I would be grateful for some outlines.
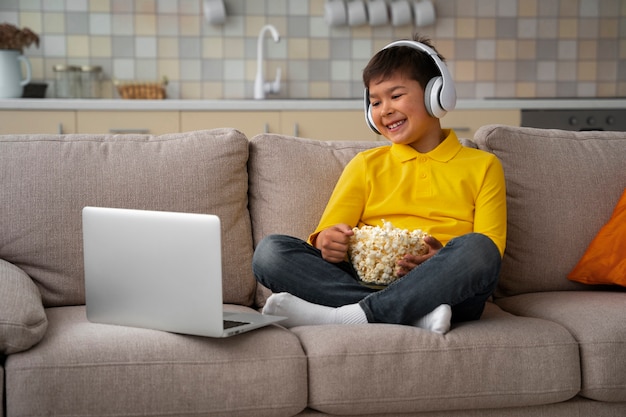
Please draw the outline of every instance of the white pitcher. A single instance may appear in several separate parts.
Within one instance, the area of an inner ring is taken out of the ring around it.
[[[29,60],[17,50],[0,50],[0,98],[18,98],[22,96],[23,92],[23,87],[31,81],[31,66]],[[22,79],[22,74],[20,62],[23,62],[26,70],[26,78]]]

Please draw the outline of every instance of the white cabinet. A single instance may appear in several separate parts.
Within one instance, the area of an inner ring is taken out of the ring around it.
[[[77,110],[0,110],[0,134],[21,133],[123,133],[158,134],[229,127],[236,128],[250,138],[259,133],[275,133],[321,140],[334,140],[385,141],[383,137],[372,132],[366,124],[362,110],[343,109],[337,110],[282,110]],[[442,128],[454,128],[459,137],[472,138],[479,127],[489,124],[501,124],[519,126],[521,122],[521,111],[516,109],[506,109],[502,110],[486,109],[469,110],[463,109],[450,112],[441,119]]]
[[[238,129],[250,138],[261,133],[275,133],[321,140],[377,140],[378,136],[367,127],[364,120],[363,112],[350,110],[324,111],[303,111],[278,110],[274,111],[181,111],[181,126],[183,131],[230,127]]]
[[[0,134],[34,134],[38,133],[43,134],[63,134],[76,132],[76,121],[75,112],[67,110],[57,111],[27,110],[0,110]]]
[[[339,110],[335,111],[281,111],[281,133],[294,136],[322,140],[336,140],[373,141],[382,139],[372,131],[369,128],[366,124],[363,111],[345,110]]]
[[[473,138],[476,131],[480,126],[491,124],[501,124],[515,126],[520,126],[521,120],[521,111],[516,109],[496,110],[455,110],[448,113],[441,119],[442,128],[453,128],[459,138]]]
[[[278,132],[280,128],[280,113],[276,111],[181,111],[181,125],[182,131],[203,130],[208,129],[230,127],[241,131],[249,138],[261,133]]]
[[[176,111],[77,111],[77,132],[82,133],[118,134],[131,133],[159,135],[159,134],[180,132],[180,112]]]

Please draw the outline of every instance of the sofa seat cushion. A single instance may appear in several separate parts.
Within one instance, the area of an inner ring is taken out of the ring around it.
[[[215,214],[220,215],[223,230],[224,286],[224,302],[248,305],[252,304],[256,285],[251,269],[252,245],[250,222],[247,206],[247,177],[248,139],[241,133],[232,129],[217,129],[157,136],[141,135],[12,135],[0,137],[0,217],[4,220],[0,225],[0,257],[23,269],[39,286],[45,307],[84,304],[83,262],[82,257],[81,210],[85,205]]]
[[[5,394],[4,385],[4,366],[3,368],[4,360],[4,356],[0,354],[0,398],[3,402],[3,404],[5,404],[4,399],[4,392]],[[4,417],[4,407],[3,407],[1,408],[0,409],[0,417]]]
[[[83,306],[48,308],[49,328],[43,340],[33,349],[7,357],[5,368],[7,415],[96,416],[109,415],[244,416],[295,415],[307,406],[307,370],[306,359],[296,336],[278,325],[224,339],[204,338],[136,328],[89,323]]]
[[[602,226],[608,221],[626,185],[626,170],[623,165],[626,158],[626,132],[580,132],[500,126],[483,126],[476,132],[475,140],[481,149],[494,153],[502,163],[506,179],[508,220],[506,249],[496,296],[509,296],[532,292],[586,289],[590,287],[567,279],[568,273],[572,270]],[[592,287],[598,291],[602,287]]]
[[[39,342],[44,335],[47,327],[47,319],[38,288],[26,273],[14,265],[0,259],[0,354],[9,354],[25,350]]]
[[[610,403],[594,401],[580,397],[576,397],[567,401],[556,403],[533,406],[487,409],[465,410],[452,410],[438,411],[404,414],[392,414],[393,417],[571,417],[575,416],[582,417],[624,417],[626,414],[626,403]],[[316,417],[329,416],[328,414],[319,412],[311,409],[307,409],[298,415],[298,417]],[[384,417],[390,414],[368,414],[367,417]]]
[[[513,314],[544,319],[558,323],[570,331],[580,346],[582,385],[580,395],[599,401],[626,402],[626,291],[616,292],[574,291],[576,292],[552,292],[520,295],[497,300],[498,305]]]
[[[580,386],[578,346],[567,330],[555,323],[533,318],[517,317],[503,311],[493,304],[488,303],[482,320],[458,325],[444,336],[414,327],[384,324],[309,326],[296,327],[291,330],[297,334],[308,357],[309,369],[309,407],[329,414],[345,414],[408,413],[462,409],[466,410],[547,404],[566,400],[575,396]]]

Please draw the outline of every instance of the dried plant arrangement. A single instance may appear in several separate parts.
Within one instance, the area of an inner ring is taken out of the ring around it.
[[[23,49],[35,44],[39,48],[39,36],[28,28],[20,29],[13,25],[8,23],[2,23],[0,26],[0,50],[17,50],[23,53]]]

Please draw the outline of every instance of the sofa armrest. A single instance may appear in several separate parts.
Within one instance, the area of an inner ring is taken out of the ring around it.
[[[18,267],[0,258],[0,354],[11,354],[29,349],[43,338],[48,324],[40,293],[36,285],[26,273]]]

